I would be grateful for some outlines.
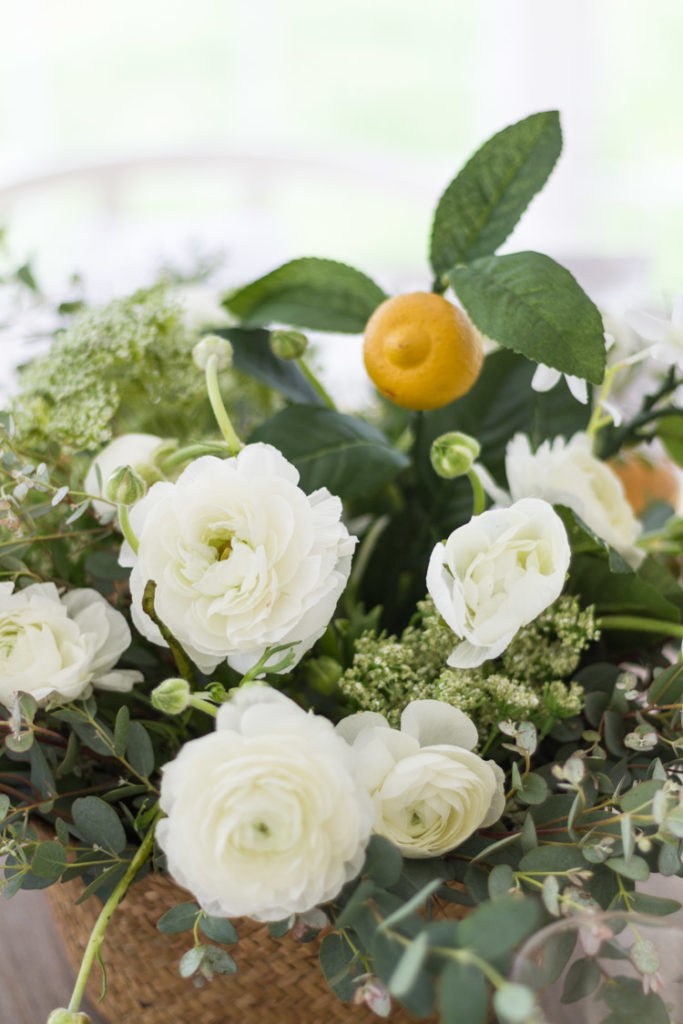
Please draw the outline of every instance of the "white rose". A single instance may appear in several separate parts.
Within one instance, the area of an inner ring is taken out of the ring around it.
[[[93,686],[107,690],[127,691],[142,678],[140,673],[130,670],[113,670],[122,653],[130,644],[131,634],[124,616],[116,610],[94,589],[74,589],[61,597],[53,583],[35,584],[13,593],[11,583],[0,583],[0,702],[11,710],[15,692],[28,692],[38,701],[54,698],[69,701],[88,696]]]
[[[270,646],[292,643],[297,662],[326,629],[348,577],[355,542],[341,522],[342,503],[323,488],[308,496],[298,486],[299,472],[272,446],[259,443],[246,446],[236,457],[223,460],[209,455],[195,460],[174,483],[156,483],[130,513],[131,525],[140,542],[137,557],[126,542],[121,550],[121,564],[133,567],[130,582],[135,626],[152,642],[164,644],[160,632],[142,610],[143,590],[148,580],[156,581],[156,612],[202,671],[209,672],[223,659],[242,674],[259,661]]]
[[[528,438],[519,433],[509,442],[506,453],[506,472],[513,501],[526,497],[542,498],[554,504],[563,504],[573,510],[591,530],[617,550],[631,566],[637,567],[644,555],[634,545],[641,531],[641,525],[626,499],[622,483],[609,466],[592,454],[591,441],[585,433],[577,433],[568,441],[561,437],[542,443],[536,452],[532,453]]]
[[[218,916],[246,916],[260,921],[277,920],[306,911],[335,897],[344,884],[359,872],[372,826],[373,810],[369,796],[354,778],[354,755],[326,718],[302,711],[292,700],[266,686],[253,685],[237,691],[232,700],[219,710],[215,732],[184,744],[176,759],[163,767],[160,804],[167,816],[157,826],[157,839],[166,855],[169,870],[179,884],[191,891],[206,912]]]
[[[564,525],[549,503],[528,497],[506,508],[490,510],[472,518],[469,523],[455,530],[444,543],[437,544],[432,553],[427,574],[427,587],[441,616],[461,641],[448,658],[449,666],[459,668],[475,667],[503,652],[520,628],[530,622],[558,597],[562,590],[570,559],[570,549]]]
[[[123,466],[131,466],[147,482],[157,479],[159,475],[154,464],[154,458],[158,451],[166,442],[158,436],[141,433],[128,433],[116,438],[103,448],[93,460],[85,477],[84,490],[90,494],[102,497],[104,488],[109,478],[115,470]],[[111,517],[115,510],[110,502],[94,500],[92,504],[94,513],[98,518]],[[100,487],[97,470],[99,468],[102,487]]]
[[[356,774],[375,802],[375,830],[396,845],[406,857],[423,858],[442,855],[466,840],[477,829],[492,824],[501,816],[505,803],[503,770],[492,761],[486,761],[471,751],[478,739],[476,727],[464,713],[450,705],[436,700],[418,700],[410,703],[402,713],[400,730],[390,728],[382,715],[372,712],[360,712],[341,721],[335,730],[351,744],[356,758]]]

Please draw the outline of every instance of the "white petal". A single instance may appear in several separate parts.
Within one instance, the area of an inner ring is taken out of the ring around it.
[[[586,381],[578,377],[570,375],[565,375],[565,379],[570,392],[576,400],[582,404],[587,404],[588,400],[588,393]]]
[[[471,468],[479,480],[486,493],[501,507],[508,507],[511,503],[510,494],[498,486],[483,465],[475,462]]]
[[[350,715],[339,722],[335,727],[335,731],[345,740],[351,745],[359,734],[366,729],[371,728],[389,728],[389,725],[384,716],[376,712],[364,711]]]
[[[401,730],[417,739],[421,747],[445,744],[461,747],[467,750],[472,750],[478,742],[478,733],[476,727],[470,718],[460,710],[445,702],[438,700],[424,699],[410,702],[403,711],[401,717]]]
[[[670,326],[669,322],[653,315],[639,311],[634,310],[627,312],[626,319],[630,326],[644,339],[655,342],[663,342],[667,340],[669,334]]]
[[[561,375],[560,371],[549,367],[543,364],[538,364],[530,385],[534,391],[543,393],[549,391],[557,384],[560,379]]]

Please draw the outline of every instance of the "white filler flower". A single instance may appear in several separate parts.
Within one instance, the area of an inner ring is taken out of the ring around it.
[[[130,578],[134,623],[150,641],[163,645],[162,635],[140,606],[147,580],[157,582],[155,606],[158,615],[203,672],[211,672],[223,659],[242,674],[255,665],[271,646],[292,643],[296,662],[324,632],[346,583],[356,541],[341,522],[342,502],[323,488],[307,496],[298,485],[299,473],[273,446],[259,443],[246,446],[236,457],[223,460],[209,455],[198,459],[186,469],[175,483],[157,482],[131,512],[131,525],[140,542],[137,557],[126,542],[121,549],[121,564],[134,567]]]
[[[469,523],[455,530],[444,543],[437,544],[432,553],[427,574],[427,587],[441,616],[460,640],[448,659],[449,666],[459,668],[475,667],[503,652],[521,627],[530,622],[558,597],[562,590],[570,558],[570,547],[563,523],[550,504],[543,500],[527,498],[506,508],[490,510],[472,518]]]
[[[130,465],[147,483],[152,479],[158,479],[158,473],[154,466],[154,458],[159,449],[166,444],[164,439],[155,435],[140,433],[128,433],[116,438],[103,448],[93,460],[85,477],[84,488],[90,494],[102,497],[105,484],[117,468]],[[113,515],[115,510],[110,502],[94,500],[92,504],[95,515],[99,518]],[[102,486],[98,478],[98,468]]]
[[[131,634],[124,616],[113,608],[97,591],[90,589],[75,589],[61,596],[53,583],[35,584],[13,593],[12,583],[0,583],[0,702],[11,710],[15,692],[29,692],[38,702],[50,698],[68,701],[89,696],[93,686],[102,689],[126,691],[143,678],[138,671],[113,669],[130,642]]]
[[[637,567],[644,555],[634,545],[641,531],[640,521],[636,518],[626,498],[622,483],[608,465],[593,455],[590,438],[584,433],[577,433],[568,441],[561,437],[542,443],[536,452],[532,452],[528,437],[519,433],[509,442],[506,453],[506,472],[513,501],[530,496],[541,498],[554,504],[562,504],[572,509],[592,531],[617,550],[630,565]]]
[[[294,702],[267,686],[253,685],[240,690],[218,712],[216,732],[188,742],[173,761],[163,767],[160,803],[167,816],[157,827],[157,840],[166,854],[169,870],[179,884],[191,891],[206,912],[216,916],[246,916],[259,921],[280,920],[334,898],[344,884],[360,872],[373,821],[372,801],[354,777],[354,755],[326,718],[302,711]]]
[[[358,778],[372,796],[375,806],[375,830],[396,845],[407,858],[426,858],[444,854],[464,841],[477,829],[497,822],[504,809],[504,772],[493,762],[484,760],[472,751],[478,740],[476,727],[462,711],[438,700],[419,700],[409,703],[402,713],[400,730],[390,728],[385,718],[376,712],[361,712],[342,720],[336,727],[337,732],[352,745]]]

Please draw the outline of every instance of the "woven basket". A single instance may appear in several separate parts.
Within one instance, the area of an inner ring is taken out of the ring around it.
[[[112,917],[107,929],[102,952],[107,971],[107,996],[98,1009],[113,1024],[288,1024],[333,1024],[338,1021],[353,1024],[377,1024],[379,1018],[366,1008],[340,1002],[327,987],[318,964],[319,941],[301,943],[287,936],[279,941],[270,937],[267,926],[244,919],[235,922],[240,939],[234,953],[239,967],[237,975],[217,977],[200,989],[178,975],[178,961],[192,943],[191,934],[163,935],[155,925],[164,912],[188,898],[188,893],[178,888],[166,875],[150,874],[133,888]],[[45,891],[68,958],[75,972],[80,964],[86,943],[102,905],[95,897],[75,905],[83,886],[80,880],[51,886]],[[99,970],[93,969],[87,991],[93,1003],[100,994]],[[389,1017],[391,1024],[408,1024],[417,1018],[398,1008]],[[463,916],[467,909],[451,902],[445,906],[449,919]]]

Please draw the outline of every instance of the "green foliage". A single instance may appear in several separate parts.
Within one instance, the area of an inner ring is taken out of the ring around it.
[[[362,332],[368,319],[375,309],[386,297],[385,293],[367,276],[354,268],[332,260],[313,258],[303,258],[287,263],[254,282],[225,296],[222,303],[229,312],[238,317],[245,327],[261,326],[276,322],[316,330],[355,333]]]

